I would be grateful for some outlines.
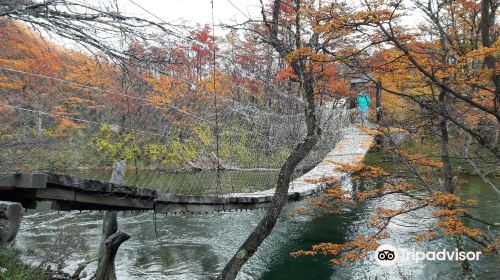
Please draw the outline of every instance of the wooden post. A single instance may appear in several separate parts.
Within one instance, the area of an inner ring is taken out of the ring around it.
[[[0,201],[0,246],[4,246],[13,241],[18,233],[21,223],[23,207],[20,203],[10,202],[4,201]]]
[[[112,183],[117,184],[122,184],[124,183],[126,168],[126,160],[122,160],[122,161],[115,162],[113,166],[113,170],[111,180]]]
[[[118,249],[121,244],[130,238],[130,235],[118,231],[117,212],[115,211],[105,211],[103,221],[102,235],[99,249],[98,260],[98,268],[96,274],[96,280],[115,280],[116,278],[115,267],[114,260]],[[117,184],[123,184],[126,168],[126,160],[114,162],[111,182]]]
[[[115,257],[120,245],[124,242],[130,238],[130,235],[120,231],[118,231],[113,234],[107,238],[104,244],[104,248],[103,255],[99,257],[98,264],[98,269],[96,273],[96,280],[116,280],[115,264],[114,263]]]

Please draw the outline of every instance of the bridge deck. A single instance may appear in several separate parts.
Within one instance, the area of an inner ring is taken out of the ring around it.
[[[204,213],[216,211],[227,211],[241,209],[254,209],[268,206],[271,202],[275,189],[250,193],[237,193],[221,196],[208,196],[178,195],[158,192],[151,189],[119,185],[107,182],[83,179],[70,175],[47,173],[38,173],[21,174],[0,174],[0,200],[19,202],[26,208],[35,208],[37,201],[52,201],[52,209],[57,210],[152,210],[158,213],[184,213],[189,212]],[[346,128],[346,133],[332,151],[315,167],[307,173],[293,181],[290,186],[289,199],[293,201],[318,192],[325,188],[325,183],[313,183],[311,179],[317,179],[323,177],[332,177],[341,180],[346,174],[336,171],[335,161],[350,164],[357,164],[361,162],[373,142],[373,138],[354,127]]]

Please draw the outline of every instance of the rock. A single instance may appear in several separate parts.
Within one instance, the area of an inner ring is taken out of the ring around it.
[[[21,223],[23,208],[21,204],[17,203],[4,201],[0,201],[0,246],[6,245],[14,240],[17,234],[20,227]]]
[[[203,168],[196,165],[191,161],[189,161],[187,162],[191,169],[191,171],[195,172],[199,172],[203,170]]]

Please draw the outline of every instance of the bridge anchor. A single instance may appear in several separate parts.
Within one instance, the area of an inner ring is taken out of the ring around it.
[[[10,202],[4,201],[0,201],[0,246],[4,246],[13,241],[18,233],[21,223],[23,207],[20,203]]]

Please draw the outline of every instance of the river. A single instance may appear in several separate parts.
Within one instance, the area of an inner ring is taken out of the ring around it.
[[[119,213],[119,229],[133,236],[120,249],[116,259],[118,279],[213,279],[262,217],[264,209],[246,212],[231,212],[202,215],[156,215],[156,232],[153,213]],[[323,242],[341,242],[366,231],[366,219],[378,207],[393,203],[398,197],[385,197],[353,210],[345,211],[341,215],[312,217],[293,214],[293,209],[305,205],[307,201],[289,203],[272,234],[264,243],[257,253],[243,269],[237,279],[315,279],[404,279],[399,275],[404,275],[408,279],[451,279],[459,270],[458,263],[449,261],[433,262],[429,261],[416,264],[405,263],[384,269],[375,264],[371,257],[363,262],[344,267],[330,266],[328,257],[290,257],[288,253]],[[85,258],[94,258],[100,238],[102,212],[51,212],[49,203],[40,203],[37,209],[27,211],[19,234],[15,243],[25,259],[36,264],[43,260],[61,264],[70,272]],[[475,177],[468,177],[466,183],[460,187],[460,192],[464,197],[477,199],[479,205],[474,211],[479,217],[499,223],[500,209],[499,196],[490,187]],[[422,229],[425,222],[419,222],[420,218],[407,216],[389,228],[392,236],[388,241],[393,245],[425,250],[454,249],[449,240],[439,240],[423,244],[408,243],[411,233]],[[496,279],[500,272],[497,257],[484,256],[473,265],[480,279]],[[239,182],[243,184],[260,180],[272,185],[272,179],[276,175],[257,172],[228,173],[223,176],[225,182]],[[88,266],[88,271],[95,271],[95,262]],[[500,186],[500,179],[493,180]]]

